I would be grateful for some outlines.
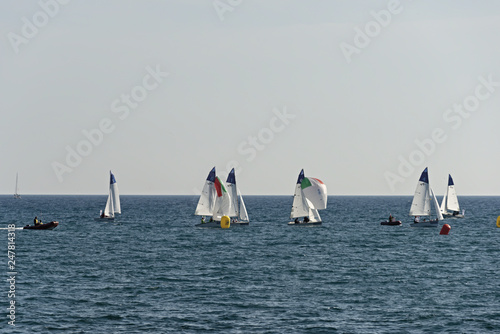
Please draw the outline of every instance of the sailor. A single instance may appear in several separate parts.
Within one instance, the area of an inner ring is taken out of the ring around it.
[[[414,223],[418,223],[419,221],[419,217],[417,216],[415,216],[414,221]]]
[[[389,222],[392,222],[393,221],[393,217],[391,213],[389,217]]]
[[[35,217],[34,220],[34,225],[38,225],[41,223],[39,222],[37,217]]]
[[[303,218],[305,219],[303,220],[305,224],[306,223],[309,222],[309,218],[307,216]]]
[[[295,218],[294,222],[295,224],[299,224],[301,222],[298,220],[298,216],[297,218]]]
[[[202,215],[201,222],[203,224],[207,223],[205,221],[205,217],[203,216]]]

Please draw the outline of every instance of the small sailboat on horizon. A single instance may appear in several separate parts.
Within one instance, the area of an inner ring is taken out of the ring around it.
[[[450,174],[449,174],[447,191],[443,197],[442,202],[440,208],[441,214],[442,212],[443,217],[448,218],[452,217],[453,218],[463,218],[466,210],[462,210],[462,213],[460,213],[460,208],[456,191],[453,180]]]
[[[304,170],[302,169],[298,177],[295,189],[290,218],[291,219],[295,219],[287,224],[290,225],[321,225],[322,221],[320,216],[318,210],[326,209],[327,205],[327,189],[325,184],[320,180],[316,178],[309,178],[304,176]],[[303,217],[302,222],[298,219]]]
[[[418,182],[413,199],[409,215],[415,217],[414,222],[409,225],[412,227],[437,227],[439,221],[443,219],[435,194],[429,185],[428,171],[427,166],[422,173]],[[433,205],[438,219],[430,219],[431,213],[431,205]],[[424,217],[429,217],[429,221],[425,218],[422,222],[419,218],[423,216]]]
[[[15,189],[14,198],[17,199],[21,199],[21,195],[18,192],[18,173],[16,173],[16,180]]]
[[[115,214],[121,214],[121,207],[118,188],[116,180],[112,172],[110,170],[110,181],[109,192],[104,212],[101,210],[99,218],[95,218],[95,220],[114,220]]]

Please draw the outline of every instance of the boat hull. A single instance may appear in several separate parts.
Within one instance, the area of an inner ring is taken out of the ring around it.
[[[231,221],[230,226],[248,226],[249,224],[249,222],[232,222]]]
[[[43,230],[51,230],[57,227],[59,223],[56,221],[52,221],[54,222],[45,223],[37,225],[26,225],[23,229]]]
[[[443,214],[443,217],[446,218],[464,218],[464,215],[460,214],[452,215],[454,214]]]
[[[383,225],[389,225],[391,226],[402,225],[402,222],[398,220],[399,221],[384,221],[379,224]]]
[[[417,222],[419,223],[415,222],[410,224],[410,227],[419,227],[417,228],[424,227],[437,227],[438,225],[438,221],[436,220],[437,221],[433,221]]]
[[[99,218],[94,218],[95,221],[112,221],[116,218],[114,217],[97,217]]]
[[[292,221],[287,224],[290,226],[309,226],[318,225],[322,225],[322,223],[321,221],[315,222],[301,222],[297,223],[293,221]]]
[[[220,221],[210,221],[212,222],[200,223],[195,225],[196,227],[207,228],[221,228],[221,224]]]

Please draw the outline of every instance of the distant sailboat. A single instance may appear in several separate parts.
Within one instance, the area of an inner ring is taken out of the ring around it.
[[[292,225],[319,225],[323,223],[320,216],[318,210],[326,209],[327,203],[327,189],[325,184],[321,180],[314,178],[309,178],[304,176],[304,170],[302,169],[298,177],[295,190],[290,217],[290,219],[295,219],[287,224]],[[305,217],[301,222],[299,219],[300,217]]]
[[[416,188],[411,207],[409,215],[415,217],[414,222],[409,226],[414,227],[438,227],[438,221],[443,219],[436,197],[429,185],[428,171],[426,167],[422,173]],[[430,220],[431,212],[431,205],[433,205],[437,216],[437,220]],[[420,217],[429,217],[429,220],[426,218],[422,221]]]
[[[20,199],[21,197],[20,193],[19,195],[18,192],[18,173],[16,173],[16,182],[15,189],[14,198],[16,199]]]
[[[209,174],[206,180],[195,211],[195,215],[202,216],[202,222],[195,226],[202,227],[208,227],[221,228],[221,220],[223,216],[228,216],[231,211],[231,198],[219,177],[216,176],[215,167],[214,167]],[[210,220],[207,222],[205,217],[210,217]]]
[[[247,211],[241,194],[236,184],[235,169],[234,171],[234,167],[230,172],[226,181],[227,189],[231,199],[231,208],[228,216],[232,218],[231,225],[238,226],[245,225],[249,225],[249,219]]]
[[[116,180],[114,176],[110,170],[110,181],[109,192],[104,212],[101,211],[99,218],[94,218],[97,220],[114,220],[115,214],[121,214],[121,207],[118,188]]]
[[[464,209],[460,214],[460,208],[457,195],[452,177],[449,175],[447,191],[444,196],[440,207],[440,211],[445,218],[449,217],[460,218],[464,218]]]

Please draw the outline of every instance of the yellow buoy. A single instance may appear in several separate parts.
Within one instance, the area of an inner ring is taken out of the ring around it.
[[[497,217],[496,225],[499,229],[500,227],[500,216]]]
[[[230,226],[230,218],[227,216],[222,216],[220,224],[221,224],[221,228],[229,228]]]

